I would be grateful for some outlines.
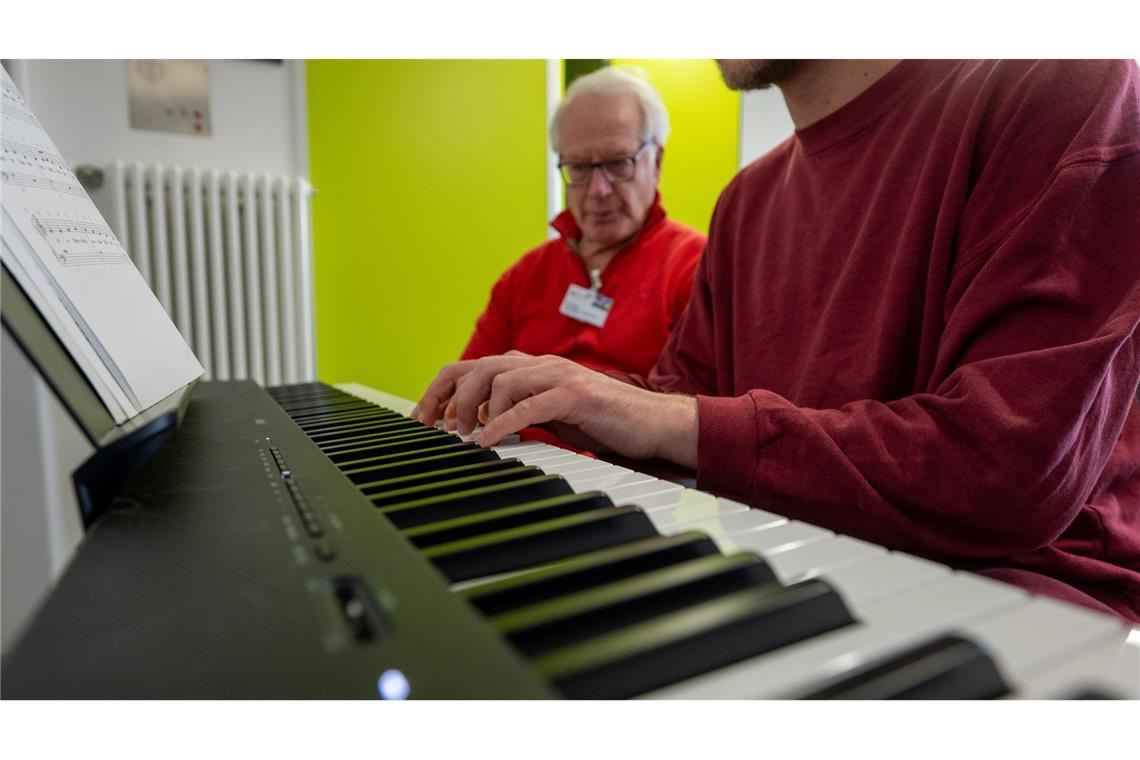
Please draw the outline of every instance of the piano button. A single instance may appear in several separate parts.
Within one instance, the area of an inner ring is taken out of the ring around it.
[[[774,584],[743,590],[638,624],[543,654],[533,660],[534,667],[554,683],[568,698],[615,699],[633,696],[850,625],[853,619],[838,595],[822,581],[814,580],[788,587]]]
[[[314,551],[318,558],[324,561],[330,561],[336,558],[337,554],[335,546],[331,541],[324,539],[314,543]]]
[[[413,500],[450,494],[474,488],[518,481],[542,476],[543,472],[539,468],[519,465],[517,467],[490,471],[448,479],[442,479],[398,489],[387,490],[370,498],[376,507],[383,507]]]
[[[606,506],[599,509],[428,548],[422,553],[447,577],[454,582],[509,572],[657,535],[645,514],[636,508]]]
[[[865,666],[834,683],[803,695],[804,699],[997,699],[1009,693],[1009,688],[994,662],[982,647],[968,639],[949,634],[909,648],[903,652]]]
[[[497,460],[498,456],[493,451],[469,444],[463,444],[458,446],[450,446],[442,450],[431,450],[430,455],[426,451],[422,457],[401,459],[395,462],[365,467],[356,471],[344,473],[355,483],[366,483],[391,479],[422,473],[430,473],[436,470],[488,461]]]
[[[366,495],[373,495],[420,485],[429,485],[433,483],[481,473],[498,472],[515,469],[523,465],[516,459],[493,459],[454,467],[443,467],[439,469],[405,476],[361,483],[356,486]]]
[[[475,500],[451,499],[444,504],[460,515],[432,522],[415,522],[426,519],[413,514],[409,520],[415,524],[403,529],[403,535],[418,547],[423,548],[452,542],[579,513],[609,505],[603,494],[565,494],[543,498],[531,496],[538,489],[530,485],[514,489],[515,493],[499,486],[481,490],[492,491],[470,508],[472,512],[465,514],[459,511]],[[557,479],[534,485],[553,486]],[[384,510],[386,515],[393,516],[393,511]]]
[[[787,583],[814,577],[831,570],[885,556],[887,551],[880,546],[843,536],[836,536],[789,549],[767,553],[766,558],[782,582]]]
[[[661,534],[675,533],[693,524],[699,525],[712,520],[717,520],[735,514],[748,511],[748,506],[735,502],[719,500],[709,494],[687,488],[678,503],[664,508],[646,510],[650,519]]]
[[[513,609],[678,563],[719,553],[711,539],[696,533],[683,533],[675,536],[665,537],[655,536],[624,545],[592,552],[550,565],[531,569],[499,580],[466,588],[464,593],[474,606],[486,615],[502,613]]]
[[[1127,627],[1117,618],[1044,597],[1035,597],[1025,605],[998,615],[963,625],[960,629],[963,635],[979,642],[995,655],[1003,671],[1016,683],[1024,681],[1062,661],[1073,652],[1086,651],[1102,641],[1121,640],[1127,633]]]
[[[480,448],[474,443],[457,443],[446,440],[441,440],[426,448],[415,451],[355,459],[337,464],[339,468],[355,482],[360,482],[354,479],[357,474],[369,472],[376,468],[401,462],[415,460],[427,457],[455,452],[473,451]]]
[[[629,577],[494,616],[490,621],[520,651],[529,657],[635,625],[742,590],[775,583],[775,578],[770,569],[755,555],[741,554],[726,556],[715,554]]]
[[[791,521],[783,524],[757,529],[748,529],[723,536],[712,536],[724,552],[743,550],[752,551],[765,556],[772,551],[782,548],[788,548],[828,538],[834,535],[832,532],[797,521]]]
[[[895,653],[935,635],[950,632],[963,624],[1024,604],[1029,597],[1022,590],[967,574],[953,574],[938,581],[886,598],[862,608],[848,600],[849,607],[859,621],[859,625],[795,644],[781,651],[737,663],[717,672],[711,672],[643,696],[650,698],[700,699],[705,698],[742,699],[767,698],[787,698],[810,690],[864,664]]]

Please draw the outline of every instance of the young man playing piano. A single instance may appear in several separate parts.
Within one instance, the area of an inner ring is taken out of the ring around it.
[[[450,406],[463,433],[485,420],[480,442],[487,446],[528,425],[544,424],[577,445],[636,458],[661,457],[696,470],[698,487],[899,550],[915,553],[1140,622],[1140,231],[1140,75],[1134,62],[772,61],[720,61],[726,83],[739,90],[779,85],[797,129],[793,137],[740,172],[720,196],[689,308],[649,375],[594,372],[562,358],[513,353],[445,366],[426,391],[416,415],[430,425]]]

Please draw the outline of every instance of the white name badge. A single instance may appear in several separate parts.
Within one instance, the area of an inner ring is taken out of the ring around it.
[[[601,328],[605,323],[613,304],[613,299],[599,293],[576,284],[571,284],[566,293],[559,310],[561,314],[581,322]]]

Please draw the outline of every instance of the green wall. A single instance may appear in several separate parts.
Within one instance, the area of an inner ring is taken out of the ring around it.
[[[546,236],[545,185],[545,61],[429,60],[317,60],[306,63],[311,176],[318,193],[313,206],[318,376],[326,382],[356,381],[415,400],[441,365],[458,357],[499,273]]]
[[[709,219],[719,193],[738,170],[739,150],[740,96],[725,86],[714,60],[678,60],[612,59],[613,65],[632,65],[643,69],[661,96],[670,116],[671,132],[667,142],[660,186],[663,204],[671,217],[707,232]]]

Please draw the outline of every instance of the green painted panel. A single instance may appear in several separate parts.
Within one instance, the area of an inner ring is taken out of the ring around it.
[[[313,205],[318,375],[324,382],[356,381],[415,400],[442,364],[458,358],[499,274],[546,236],[545,183],[545,62],[540,60],[316,60],[306,63],[311,177],[318,192]]]
[[[709,220],[717,198],[738,169],[740,110],[740,96],[725,86],[714,60],[678,60],[612,59],[614,65],[630,65],[640,67],[660,94],[670,115],[671,131],[666,148],[660,186],[663,203],[671,217],[707,232]]]

